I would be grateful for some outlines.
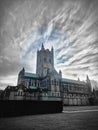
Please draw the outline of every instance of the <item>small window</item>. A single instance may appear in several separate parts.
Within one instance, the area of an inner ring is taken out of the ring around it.
[[[51,59],[49,59],[49,63],[51,63]]]
[[[21,97],[23,93],[22,94],[22,90],[20,93]]]
[[[53,80],[51,80],[53,86],[54,83]]]
[[[60,93],[58,91],[58,96],[60,96]]]
[[[45,56],[44,61],[45,63],[47,60]]]

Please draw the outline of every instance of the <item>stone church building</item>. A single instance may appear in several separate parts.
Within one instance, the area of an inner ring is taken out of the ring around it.
[[[36,74],[34,73],[30,73],[26,72],[24,68],[20,71],[18,77],[18,81],[17,86],[21,86],[21,84],[25,86],[31,93],[29,93],[29,97],[27,96],[25,96],[25,98],[29,98],[30,97],[32,99],[38,97],[37,95],[38,93],[37,91],[39,88],[41,97],[43,100],[48,100],[46,99],[53,100],[54,97],[58,97],[56,99],[58,100],[62,98],[64,105],[88,105],[89,103],[89,99],[91,92],[91,85],[88,75],[86,82],[85,82],[78,80],[67,79],[62,77],[62,73],[60,69],[58,74],[54,66],[54,50],[52,46],[51,50],[47,49],[45,49],[43,43],[41,49],[37,51],[37,61],[36,70]],[[22,94],[21,92],[21,95],[23,98]],[[28,93],[25,94],[28,95]]]

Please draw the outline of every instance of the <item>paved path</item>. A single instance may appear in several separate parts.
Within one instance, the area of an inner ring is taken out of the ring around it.
[[[63,111],[63,113],[74,113],[87,112],[98,112],[98,110],[96,109],[92,110],[82,110],[78,111],[80,110],[74,111]]]

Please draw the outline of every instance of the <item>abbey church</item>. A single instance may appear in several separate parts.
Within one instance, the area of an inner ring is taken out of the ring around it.
[[[67,79],[62,77],[62,73],[60,69],[59,72],[59,73],[55,70],[54,63],[54,50],[52,46],[51,50],[47,49],[45,49],[43,43],[41,49],[37,51],[37,59],[36,70],[36,74],[34,73],[30,73],[26,72],[24,68],[20,71],[18,77],[18,81],[17,86],[21,85],[22,84],[25,86],[23,87],[27,89],[30,91],[29,96],[24,97],[27,98],[33,98],[33,99],[37,97],[36,95],[37,93],[36,89],[40,88],[41,92],[41,99],[42,97],[44,101],[45,100],[49,97],[52,97],[48,100],[53,100],[54,96],[55,98],[56,96],[58,101],[61,97],[62,98],[64,105],[88,105],[89,103],[89,99],[91,92],[91,84],[88,76],[87,75],[87,79],[85,82],[78,80]],[[21,91],[20,94],[21,98],[23,98],[22,93]],[[27,96],[28,94],[28,93],[26,94]]]

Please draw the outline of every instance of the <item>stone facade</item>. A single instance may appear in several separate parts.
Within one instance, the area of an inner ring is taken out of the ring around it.
[[[18,81],[17,85],[18,87],[21,83],[22,84],[27,88],[29,89],[29,88],[33,89],[35,88],[39,88],[43,90],[48,90],[46,91],[42,91],[41,94],[43,95],[44,99],[50,96],[52,100],[52,97],[57,97],[62,98],[64,105],[88,105],[89,103],[89,99],[91,92],[91,86],[90,81],[88,75],[86,82],[83,82],[79,80],[74,80],[62,78],[62,73],[60,70],[59,73],[55,70],[54,63],[54,50],[52,46],[51,50],[47,49],[44,48],[43,43],[40,51],[39,49],[37,52],[37,61],[36,70],[36,74],[30,73],[25,72],[25,71],[24,67],[19,73],[18,77]]]

